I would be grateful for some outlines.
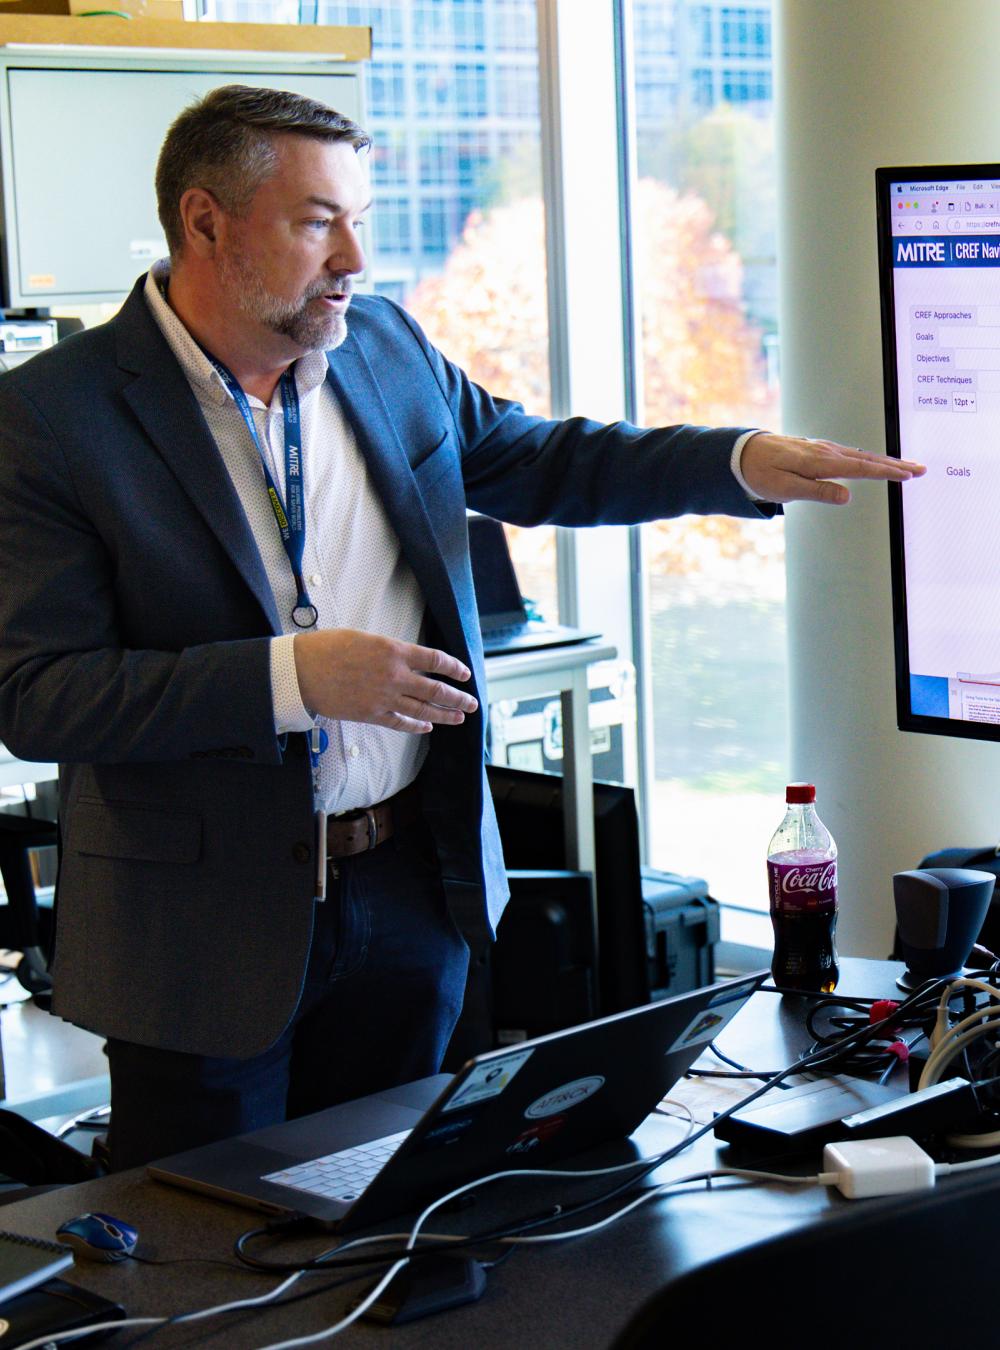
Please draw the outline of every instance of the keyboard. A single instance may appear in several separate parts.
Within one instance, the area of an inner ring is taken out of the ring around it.
[[[488,639],[492,642],[509,640],[531,632],[537,633],[549,631],[546,625],[541,625],[533,627],[525,622],[513,623],[515,624],[500,625],[482,630],[484,639]]]
[[[384,1166],[412,1131],[405,1130],[351,1148],[310,1160],[264,1176],[260,1179],[333,1200],[348,1202],[355,1200]]]

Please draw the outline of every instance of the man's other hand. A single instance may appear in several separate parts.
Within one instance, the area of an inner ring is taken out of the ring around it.
[[[430,733],[434,724],[458,725],[479,706],[474,697],[442,681],[441,677],[464,683],[472,677],[466,665],[442,651],[347,628],[297,634],[293,650],[301,698],[310,713],[332,719],[367,723],[414,734]]]
[[[837,479],[869,479],[902,482],[926,472],[923,465],[842,446],[831,441],[789,437],[760,431],[744,445],[740,462],[741,474],[754,495],[767,502],[784,503],[799,500],[816,501],[834,505],[844,505],[851,500],[850,490]]]

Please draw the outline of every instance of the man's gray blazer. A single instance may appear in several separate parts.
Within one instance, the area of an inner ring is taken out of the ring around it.
[[[100,1034],[195,1053],[244,1057],[265,1050],[288,1024],[299,998],[311,936],[314,886],[311,780],[304,736],[274,734],[267,644],[281,627],[254,539],[190,387],[146,306],[140,283],[117,317],[0,377],[0,737],[19,758],[61,762],[61,849],[53,1009]],[[427,603],[429,641],[469,663],[481,711],[458,728],[436,728],[420,783],[456,922],[474,938],[489,934],[508,893],[492,806],[484,785],[484,671],[467,543],[466,506],[521,525],[634,522],[688,511],[756,515],[729,471],[735,431],[609,427],[581,419],[550,423],[483,392],[431,347],[409,316],[386,299],[360,296],[351,304],[349,337],[329,358],[331,381]]]

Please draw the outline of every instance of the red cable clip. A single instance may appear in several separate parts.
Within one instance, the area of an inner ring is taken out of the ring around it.
[[[900,1063],[906,1063],[909,1058],[909,1048],[905,1042],[898,1040],[885,1047],[886,1053],[895,1055]]]
[[[890,1018],[892,1014],[898,1010],[899,1002],[889,999],[882,999],[874,1002],[870,1010],[869,1019],[869,1024],[873,1025]]]

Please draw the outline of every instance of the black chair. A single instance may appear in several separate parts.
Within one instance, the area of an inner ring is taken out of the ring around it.
[[[811,1225],[698,1266],[672,1280],[640,1309],[613,1343],[612,1350],[657,1350],[695,1335],[706,1345],[742,1345],[759,1336],[769,1350],[800,1350],[804,1345],[834,1343],[856,1350],[883,1350],[900,1345],[910,1350],[939,1350],[969,1337],[989,1340],[992,1311],[990,1293],[995,1281],[995,1217],[1000,1199],[1000,1168],[987,1168],[928,1191],[855,1202],[835,1200],[829,1214],[817,1215]],[[725,1225],[726,1196],[719,1191],[719,1224]]]
[[[16,968],[16,979],[29,991],[40,1006],[48,1008],[51,996],[51,982],[48,972],[53,936],[52,908],[38,903],[29,854],[34,849],[58,845],[58,827],[54,821],[0,813],[0,873],[7,896],[7,906],[0,910],[0,946],[23,954]]]

